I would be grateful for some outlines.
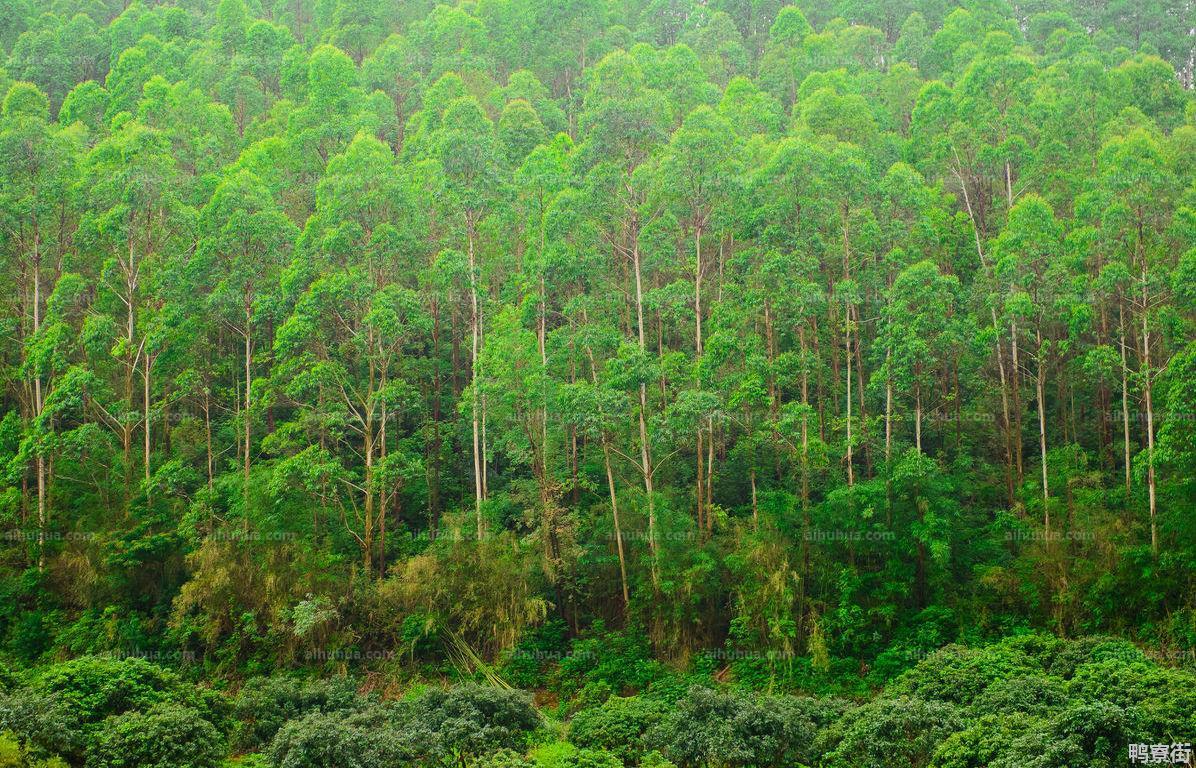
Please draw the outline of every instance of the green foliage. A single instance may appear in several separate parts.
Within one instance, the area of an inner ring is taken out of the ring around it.
[[[133,711],[145,711],[159,704],[174,704],[193,709],[202,717],[213,722],[224,722],[228,707],[224,699],[214,692],[196,687],[182,680],[175,672],[143,659],[92,656],[82,657],[42,668],[34,680],[33,689],[67,710],[74,722],[83,727],[98,728],[107,718]]]
[[[662,753],[681,768],[716,765],[732,768],[751,766],[779,768],[803,761],[810,753],[817,730],[800,706],[788,706],[788,701],[695,687],[669,711],[647,736],[648,744],[661,747]]]
[[[658,700],[637,696],[628,697],[612,696],[596,707],[580,710],[570,719],[568,735],[571,742],[583,748],[599,748],[611,752],[626,763],[632,763],[646,752],[645,736],[669,711],[668,705]]]
[[[159,704],[143,712],[127,712],[106,720],[93,745],[88,751],[86,765],[90,768],[131,768],[136,765],[151,768],[211,768],[220,765],[226,752],[226,744],[218,730],[194,710],[172,704]]]
[[[251,750],[267,746],[286,722],[315,712],[326,713],[349,713],[365,707],[369,700],[359,696],[353,681],[346,678],[327,680],[308,680],[291,676],[266,677],[248,680],[238,693],[232,712],[235,722],[232,737],[232,745],[239,750]]]
[[[353,768],[381,768],[392,765],[436,765],[432,762],[420,763],[419,759],[436,754],[434,736],[418,727],[413,731],[395,726],[390,711],[377,708],[350,714],[315,712],[289,722],[281,728],[270,746],[271,763],[278,768],[333,768],[337,766]]]
[[[524,745],[528,734],[540,725],[539,715],[531,705],[530,696],[523,692],[473,684],[467,684],[447,689],[430,689],[414,702],[411,717],[422,726],[434,732],[440,749],[463,760],[504,749],[521,749]]]
[[[605,684],[610,691],[620,694],[644,690],[665,673],[661,664],[653,659],[644,633],[634,628],[623,630],[609,630],[601,623],[591,629],[590,635],[574,641],[567,656],[562,659],[558,673],[558,684],[565,695],[573,695],[587,685],[599,683]]]
[[[850,766],[868,766],[876,768],[910,768],[921,765],[937,744],[962,727],[963,721],[957,708],[944,702],[902,698],[885,698],[864,705],[851,711],[823,736],[823,747],[826,751],[825,764],[836,768]]]
[[[246,749],[234,764],[492,766],[1107,765],[1123,759],[1127,739],[1183,741],[1193,735],[1190,661],[1196,637],[1196,114],[1190,10],[1181,3],[733,2],[202,0],[139,3],[2,0],[0,29],[0,656],[22,672],[0,674],[0,761],[204,766]]]

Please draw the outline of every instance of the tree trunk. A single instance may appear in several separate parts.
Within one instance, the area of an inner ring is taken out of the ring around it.
[[[707,452],[705,498],[704,504],[707,532],[708,536],[713,530],[711,511],[712,507],[713,472],[714,456],[713,421],[712,415],[707,418]]]
[[[845,305],[846,371],[846,458],[847,480],[849,488],[854,485],[852,430],[852,361],[853,357],[851,343],[851,320],[850,305]]]
[[[639,386],[639,405],[638,414],[641,455],[641,465],[648,508],[648,539],[650,552],[652,581],[654,588],[659,587],[658,552],[656,537],[656,525],[650,443],[646,423],[647,398],[646,393],[646,383],[641,382]],[[643,305],[642,277],[637,234],[634,228],[631,234],[632,248],[632,258],[634,270],[636,293],[636,306],[638,322],[638,339],[641,355],[646,353]]]
[[[203,404],[205,428],[206,453],[208,482],[208,491],[212,492],[214,481],[214,457],[212,445],[212,433],[211,412],[210,393],[206,383],[205,384],[204,399]]]
[[[1006,480],[1008,501],[1011,509],[1015,499],[1015,488],[1013,474],[1013,463],[1012,430],[1008,393],[1007,378],[1001,344],[998,332],[998,326],[995,309],[990,306],[996,355],[999,370],[1006,458]]]
[[[1020,369],[1018,351],[1019,347],[1016,320],[1011,320],[1012,386],[1014,414],[1014,439],[1013,444],[1017,483],[1019,487],[1024,477],[1023,460],[1022,429],[1022,408],[1020,400]]]
[[[629,591],[626,570],[626,562],[618,506],[615,482],[610,457],[610,451],[605,430],[599,435],[603,452],[604,465],[611,505],[613,524],[619,563],[621,590],[625,612],[629,602]],[[586,350],[590,363],[591,379],[596,390],[598,383],[595,360],[591,347],[587,343]],[[588,324],[588,317],[583,307],[583,318]]]
[[[143,408],[145,416],[144,433],[144,477],[146,485],[146,503],[148,508],[151,501],[150,481],[151,477],[151,419],[150,415],[151,397],[151,376],[154,357],[147,352],[145,356],[145,365],[143,371]]]
[[[1152,383],[1150,352],[1150,336],[1148,318],[1147,274],[1143,266],[1142,280],[1143,282],[1142,297],[1143,375],[1143,392],[1146,411],[1147,463],[1148,497],[1152,553],[1157,558],[1159,550],[1156,501],[1156,481],[1153,457],[1154,445],[1153,422]]]
[[[42,448],[38,446],[36,456],[37,512],[38,523],[37,546],[38,551],[37,562],[38,572],[44,571],[45,566],[45,547],[48,519],[47,466]],[[41,263],[40,240],[35,221],[34,244],[31,262],[33,285],[33,334],[36,338],[40,331],[41,323],[40,261]],[[44,397],[40,372],[34,370],[34,420],[40,419],[44,409]]]
[[[476,534],[479,541],[483,538],[483,521],[481,508],[483,497],[483,469],[481,451],[480,418],[480,398],[479,393],[480,381],[478,368],[479,348],[479,307],[476,282],[476,271],[473,229],[468,225],[468,259],[471,309],[471,370],[473,378],[471,419],[472,425],[472,442],[475,488],[475,500]]]
[[[892,407],[892,375],[890,366],[891,360],[891,347],[886,350],[886,389],[885,412],[885,461],[887,466],[891,460]]]
[[[1124,314],[1124,306],[1119,304],[1120,332],[1121,372],[1121,388],[1124,464],[1124,481],[1127,498],[1127,504],[1131,490],[1130,419],[1128,405],[1128,369]]]
[[[922,419],[922,405],[920,379],[915,381],[915,443],[918,454],[922,453],[921,425]]]
[[[373,392],[366,397],[363,440],[364,468],[364,519],[362,544],[364,576],[368,582],[372,571],[373,539],[375,516],[375,508],[373,475],[375,447],[374,440]],[[373,374],[371,364],[371,387]]]
[[[243,416],[244,422],[243,490],[243,507],[244,529],[248,532],[249,522],[249,488],[251,464],[250,448],[251,444],[251,389],[252,379],[251,375],[252,355],[252,317],[251,300],[247,294],[245,301],[245,323],[244,332],[245,367],[244,372],[245,377],[244,410]]]
[[[694,338],[695,350],[695,363],[700,364],[703,350],[702,333],[701,288],[702,277],[701,226],[696,226],[694,235],[695,255],[694,284],[695,332]],[[700,531],[704,526],[704,515],[705,478],[703,464],[703,428],[700,424],[697,431],[696,446],[696,490],[695,495],[697,524]],[[701,383],[695,367],[695,385],[700,391]],[[705,523],[705,528],[709,529],[709,524]]]
[[[1038,353],[1036,383],[1036,393],[1040,440],[1040,447],[1043,501],[1044,505],[1044,528],[1048,535],[1049,542],[1050,524],[1049,497],[1047,451],[1045,421],[1045,410],[1044,393],[1045,373],[1044,352],[1041,331],[1037,331]]]

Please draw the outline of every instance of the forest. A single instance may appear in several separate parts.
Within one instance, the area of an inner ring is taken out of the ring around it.
[[[1196,718],[1196,4],[1186,0],[560,0],[0,0],[0,768],[1108,768],[1142,763],[1191,765]]]

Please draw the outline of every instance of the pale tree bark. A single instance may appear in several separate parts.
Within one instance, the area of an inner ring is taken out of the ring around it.
[[[611,506],[612,516],[619,566],[622,597],[625,610],[629,602],[629,591],[626,570],[626,561],[618,505],[616,488],[610,456],[610,450],[605,429],[601,428],[600,441],[602,446],[604,466]],[[594,355],[591,347],[587,343],[586,350],[590,365],[591,379],[596,391],[599,386]],[[588,324],[588,317],[583,308],[583,318]]]
[[[647,400],[646,383],[640,382],[639,389],[638,423],[640,440],[641,465],[648,508],[648,537],[651,560],[651,574],[654,588],[659,586],[658,551],[656,536],[656,522],[654,501],[653,472],[650,443],[646,422]],[[644,321],[642,276],[640,256],[638,244],[638,225],[633,223],[630,235],[632,260],[635,282],[638,342],[641,354],[646,354],[646,343]]]
[[[1050,530],[1049,491],[1048,476],[1047,449],[1044,393],[1045,373],[1045,351],[1040,329],[1037,333],[1038,347],[1036,385],[1036,394],[1038,417],[1041,467],[1042,490],[1044,509],[1044,528],[1049,536]]]
[[[920,376],[919,380],[915,381],[915,443],[918,453],[922,454],[922,441],[921,437],[922,433],[921,427],[922,419],[922,400],[921,395]]]
[[[251,466],[251,417],[252,357],[253,353],[252,342],[252,303],[248,292],[244,302],[245,321],[244,330],[244,380],[245,384],[243,421],[244,423],[243,442],[243,524],[244,530],[248,531],[249,523],[249,490]]]
[[[703,352],[701,288],[703,276],[701,242],[702,227],[698,224],[695,228],[694,238],[695,254],[694,285],[695,328],[694,330],[695,362],[700,361]],[[699,530],[710,527],[704,518],[704,500],[706,483],[703,464],[703,451],[704,427],[699,425],[696,438],[696,486],[695,491],[696,517]],[[695,369],[695,384],[700,389],[700,380]],[[709,471],[709,464],[704,470]]]
[[[150,485],[151,473],[151,390],[152,368],[155,357],[146,352],[145,363],[143,367],[143,410],[145,415],[144,432],[144,476],[146,488],[146,502],[148,506],[153,498]]]
[[[471,366],[473,377],[471,418],[473,459],[475,486],[475,500],[476,534],[479,541],[484,537],[482,512],[483,488],[484,481],[481,448],[480,421],[481,413],[479,390],[480,382],[478,364],[480,347],[479,316],[479,306],[476,281],[476,264],[473,227],[471,222],[467,222],[468,260],[471,310]]]
[[[1128,390],[1128,372],[1127,349],[1124,312],[1124,305],[1119,300],[1121,371],[1121,392],[1122,410],[1124,481],[1127,498],[1131,492],[1131,468],[1130,425]]]
[[[891,457],[892,411],[892,377],[890,365],[891,363],[891,347],[886,350],[886,357],[885,361],[886,369],[885,424],[885,459],[887,465],[890,461]]]
[[[1142,331],[1143,363],[1143,395],[1146,412],[1147,468],[1148,497],[1152,553],[1157,557],[1159,549],[1157,522],[1156,482],[1153,451],[1154,451],[1152,385],[1150,349],[1149,311],[1147,287],[1147,273],[1143,265],[1142,280]]]
[[[846,357],[846,454],[847,483],[849,487],[854,485],[852,431],[852,369],[851,324],[850,305],[847,305],[845,313]]]
[[[995,308],[990,305],[991,320],[994,333],[994,342],[1000,380],[1006,444],[1007,468],[1007,491],[1011,507],[1015,499],[1015,486],[1013,478],[1014,442],[1009,403],[1007,378],[998,330],[998,323]],[[972,226],[976,250],[981,263],[985,270],[989,272],[989,264],[984,251],[967,185],[959,169],[952,166],[952,170],[960,184],[970,222]],[[1021,483],[1020,411],[1017,422],[1018,434],[1016,443],[1017,449],[1017,484]],[[1011,339],[1013,350],[1013,379],[1016,385],[1017,368],[1016,349],[1016,332]],[[1012,198],[1011,186],[1006,186],[1011,206]]]
[[[47,465],[44,454],[39,446],[36,456],[38,533],[37,538],[38,552],[37,565],[39,573],[45,569],[45,545],[49,511],[47,487]],[[41,324],[41,309],[40,271],[41,263],[40,240],[35,219],[33,255],[31,261],[33,284],[33,336],[39,335]],[[44,397],[40,372],[34,371],[34,418],[39,419],[44,410]]]
[[[1010,325],[1011,329],[1012,385],[1014,416],[1014,432],[1013,449],[1015,461],[1017,483],[1020,487],[1024,475],[1023,464],[1022,423],[1022,409],[1020,397],[1020,373],[1018,336],[1016,319],[1013,319]]]
[[[994,307],[990,307],[998,367],[999,371],[1002,407],[1004,438],[1006,457],[1006,480],[1008,501],[1011,506],[1015,503],[1015,488],[1013,476],[1013,456],[1009,400],[1006,381],[1007,379],[1002,348],[998,332],[998,326]]]

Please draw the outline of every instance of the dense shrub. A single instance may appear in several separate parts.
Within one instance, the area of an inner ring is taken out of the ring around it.
[[[505,750],[523,753],[529,733],[540,723],[528,694],[470,684],[447,689],[433,689],[412,701],[388,705],[372,705],[362,710],[315,711],[286,723],[278,731],[270,746],[271,761],[278,768],[391,768],[395,766],[427,767],[471,763],[479,758]]]
[[[512,750],[505,749],[477,758],[469,768],[547,768],[540,764],[525,758],[520,754]]]
[[[16,735],[10,732],[0,730],[0,768],[68,768],[66,762],[57,756],[41,757],[24,745]]]
[[[947,646],[932,654],[912,669],[902,674],[886,690],[891,694],[968,705],[990,685],[997,681],[1011,678],[1044,674],[1041,664],[1022,650],[1005,644],[998,644],[981,648],[970,648],[959,645]]]
[[[609,750],[625,762],[634,762],[645,751],[644,734],[662,719],[668,709],[663,702],[643,697],[610,697],[598,707],[583,710],[575,714],[569,725],[569,736],[571,741],[580,747],[599,748]]]
[[[350,679],[312,680],[289,676],[250,680],[235,698],[234,750],[264,749],[265,756],[237,758],[223,765],[286,768],[771,768],[817,765],[823,768],[1100,768],[1123,764],[1126,742],[1184,742],[1196,728],[1196,677],[1190,671],[1158,665],[1133,646],[1103,637],[1069,641],[1029,634],[975,649],[955,645],[936,651],[894,680],[880,696],[861,706],[845,699],[770,695],[740,687],[717,686],[694,671],[654,672],[648,690],[636,696],[616,696],[595,651],[582,654],[590,677],[562,710],[574,710],[563,741],[544,741],[540,717],[526,692],[474,684],[423,689],[401,702],[383,704],[374,696],[358,695]],[[184,682],[173,672],[142,661],[86,658],[49,667],[32,677],[30,684],[0,695],[0,768],[52,768],[55,754],[85,768],[215,768],[226,753],[219,716],[226,710],[211,693]],[[612,656],[630,658],[639,654],[627,645]]]
[[[625,695],[642,691],[666,673],[665,667],[652,657],[646,634],[641,628],[630,627],[621,631],[606,631],[599,621],[588,636],[574,641],[570,654],[562,659],[558,672],[558,692],[567,697],[574,696],[586,683],[605,682],[615,694]]]
[[[1103,703],[1074,705],[1046,720],[1038,721],[1035,725],[1013,740],[1008,749],[990,763],[991,768],[1112,768],[1126,765],[1126,745],[1137,728],[1133,713],[1117,706]]]
[[[44,668],[33,678],[30,686],[0,697],[0,728],[13,732],[22,743],[40,755],[60,754],[76,763],[81,762],[98,744],[101,737],[112,737],[112,719],[129,713],[146,713],[157,707],[173,705],[192,713],[220,736],[223,732],[228,706],[225,699],[217,693],[191,685],[170,670],[137,658],[83,657]],[[156,720],[163,728],[180,719],[174,712],[174,720]]]
[[[949,736],[938,745],[927,768],[985,768],[1002,755],[1009,752],[1015,740],[1027,731],[1034,723],[1033,719],[1020,715],[983,715],[971,723],[968,727]]]
[[[228,707],[223,697],[185,682],[173,671],[139,658],[118,658],[87,656],[46,667],[35,680],[34,687],[58,700],[70,711],[77,722],[84,726],[97,724],[110,716],[133,710],[144,711],[159,703],[169,702],[192,708],[212,723],[223,722]]]
[[[949,703],[909,698],[886,699],[882,698],[850,711],[824,734],[820,745],[825,751],[824,764],[829,768],[922,768],[938,744],[963,727],[965,721],[959,709]]]
[[[104,723],[87,753],[86,768],[214,768],[220,764],[227,751],[225,742],[218,729],[194,710],[165,702],[143,712],[131,711],[111,718]]]
[[[634,763],[626,763],[610,751],[600,749],[580,748],[573,743],[565,742],[554,742],[533,751],[531,765],[535,768],[622,768],[626,765],[634,765]]]
[[[1163,667],[1150,662],[1127,662],[1110,658],[1103,661],[1082,665],[1076,671],[1068,686],[1069,698],[1078,702],[1107,703],[1124,708],[1133,708],[1138,714],[1144,732],[1142,736],[1172,741],[1186,741],[1196,729],[1196,676],[1184,670]]]
[[[30,689],[19,689],[7,694],[0,694],[0,731],[7,731],[26,751],[36,755],[82,755],[85,745],[84,737],[74,711],[62,704],[58,699]]]
[[[1124,663],[1147,662],[1147,656],[1131,642],[1118,638],[1103,636],[1088,636],[1065,642],[1059,641],[1059,651],[1051,657],[1048,669],[1052,675],[1070,679],[1083,665],[1114,660]]]
[[[278,732],[270,747],[271,761],[276,768],[392,768],[396,766],[436,765],[431,760],[439,753],[439,745],[434,734],[417,721],[400,721],[394,708],[377,706],[360,712],[314,712],[285,724]]]
[[[306,680],[291,676],[277,676],[266,678],[256,678],[247,682],[237,697],[233,710],[236,721],[233,732],[233,746],[239,750],[252,750],[269,744],[282,726],[288,721],[313,712],[345,712],[363,709],[371,703],[372,698],[358,695],[355,684],[347,678],[337,678],[330,680]]]
[[[809,749],[817,727],[796,707],[786,706],[787,700],[695,687],[647,734],[645,740],[681,768],[715,765],[731,768],[750,766],[757,768],[781,768],[791,766]]]
[[[568,654],[567,627],[560,619],[553,619],[527,633],[514,648],[503,657],[501,670],[503,677],[513,685],[526,689],[544,687],[549,683],[552,672]]]
[[[441,749],[455,756],[467,758],[503,749],[522,749],[530,732],[537,728],[540,722],[538,712],[533,708],[530,695],[525,692],[471,684],[445,689],[432,689],[411,704],[410,716],[435,734]]]
[[[997,681],[976,696],[972,703],[971,711],[977,714],[1002,714],[1019,713],[1035,715],[1041,715],[1058,708],[1066,702],[1066,691],[1064,682],[1057,678],[1046,676],[1022,676]]]

